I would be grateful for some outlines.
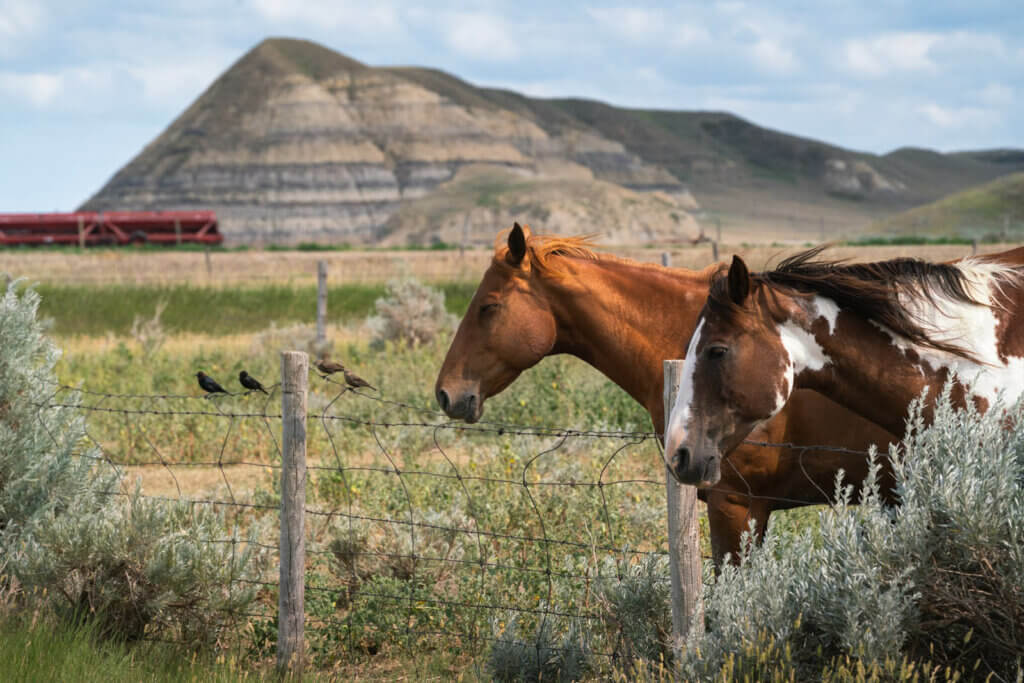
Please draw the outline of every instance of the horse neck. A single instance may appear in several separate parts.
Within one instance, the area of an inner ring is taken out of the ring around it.
[[[929,403],[937,396],[948,376],[948,371],[923,360],[920,354],[929,354],[934,352],[894,341],[893,336],[862,316],[840,310],[831,329],[827,320],[810,312],[807,318],[787,321],[808,334],[792,359],[798,366],[794,379],[794,388],[812,389],[828,396],[841,405],[898,435],[904,434],[909,405],[927,388]],[[954,400],[962,401],[964,395],[961,387],[954,394]],[[932,409],[926,405],[924,416],[929,423]],[[823,358],[825,363],[820,367],[815,367]]]
[[[562,280],[546,280],[545,286],[558,327],[557,338],[552,353],[569,353],[590,364],[618,385],[648,410],[658,432],[664,429],[663,395],[663,359],[683,358],[687,344],[707,295],[710,271],[688,271],[619,261],[571,259],[575,276]]]

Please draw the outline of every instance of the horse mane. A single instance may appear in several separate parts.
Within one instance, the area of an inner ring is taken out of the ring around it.
[[[979,298],[978,283],[969,271],[970,262],[948,264],[929,262],[914,258],[898,258],[880,262],[848,264],[840,260],[826,260],[816,258],[830,245],[821,245],[786,258],[773,270],[750,275],[755,283],[784,287],[802,293],[819,295],[832,300],[843,310],[849,311],[883,326],[917,345],[943,351],[972,360],[978,360],[973,353],[953,341],[935,338],[941,331],[924,319],[921,303],[942,311],[942,301],[984,306],[990,305]],[[738,307],[729,298],[727,277],[721,270],[711,283],[709,303],[735,311]],[[997,287],[1004,276],[1016,270],[1006,267],[997,267],[993,272]]]
[[[593,260],[602,260],[615,258],[604,254],[599,254],[593,250],[596,235],[565,236],[545,235],[531,235],[527,238],[527,249],[531,266],[546,276],[555,279],[569,277],[569,272],[552,256],[565,256]],[[506,242],[507,232],[502,231],[495,240],[495,249],[494,262],[507,266],[505,258],[508,250]]]

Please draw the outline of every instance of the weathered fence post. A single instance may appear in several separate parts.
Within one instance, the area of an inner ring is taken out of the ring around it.
[[[712,260],[717,263],[719,259],[719,255],[718,242],[713,240],[711,244],[712,250]]]
[[[661,263],[663,267],[671,267],[671,257],[669,252],[661,252]]]
[[[304,521],[306,470],[306,420],[309,361],[306,352],[286,351],[281,353],[282,423],[281,513],[280,520],[280,570],[277,663],[279,673],[301,676],[304,662],[304,572],[305,566]]]
[[[317,264],[317,282],[318,286],[317,297],[316,349],[321,353],[326,347],[327,291],[327,262],[321,259]]]
[[[79,248],[84,250],[85,246],[84,218],[80,215],[77,221],[78,234]]]
[[[702,598],[702,565],[697,507],[697,487],[679,484],[666,469],[665,473],[667,497],[669,555],[671,582],[673,638],[673,649],[678,662],[683,643],[692,632],[702,633],[704,629],[704,614]],[[681,380],[684,360],[664,360],[663,364],[664,372],[664,406],[666,423],[673,407]]]

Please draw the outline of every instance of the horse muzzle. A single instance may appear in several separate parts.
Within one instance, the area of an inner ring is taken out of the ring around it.
[[[667,455],[666,466],[674,478],[681,484],[705,487],[717,484],[721,477],[721,455],[715,450],[703,450],[699,452],[693,452],[686,444],[680,444],[672,453]]]
[[[453,400],[445,389],[439,388],[435,394],[439,405],[446,415],[453,419],[462,420],[468,423],[474,423],[479,420],[482,413],[482,401],[476,392],[463,392]]]

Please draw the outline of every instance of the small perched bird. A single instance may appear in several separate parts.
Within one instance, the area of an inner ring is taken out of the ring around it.
[[[345,371],[344,365],[338,362],[332,361],[325,357],[321,357],[314,366],[325,376],[327,376],[339,372]]]
[[[377,389],[357,375],[347,369],[343,369],[346,384],[353,389],[364,387],[376,391]]]
[[[244,370],[242,370],[239,375],[239,383],[245,388],[251,391],[259,391],[269,395],[266,390],[259,381],[250,375]]]
[[[219,383],[212,378],[199,370],[196,374],[200,388],[209,394],[220,393],[228,393]]]

